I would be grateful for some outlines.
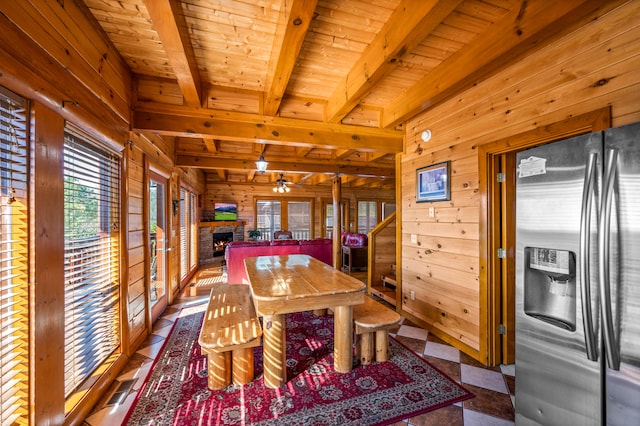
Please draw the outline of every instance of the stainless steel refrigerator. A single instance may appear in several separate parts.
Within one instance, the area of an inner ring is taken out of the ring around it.
[[[516,178],[516,424],[521,425],[640,425],[640,123],[543,145],[518,153]]]

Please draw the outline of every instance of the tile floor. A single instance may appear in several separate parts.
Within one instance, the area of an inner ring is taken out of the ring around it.
[[[486,368],[476,361],[408,320],[404,319],[402,324],[393,336],[399,341],[423,357],[434,366],[475,394],[475,398],[396,423],[398,425],[421,426],[425,425],[470,426],[491,426],[514,425],[515,371],[514,365]],[[206,303],[208,291],[198,291],[198,287],[187,290],[177,303],[169,307],[153,326],[153,331],[129,362],[122,374],[84,422],[84,426],[111,426],[121,424],[143,382],[181,310]],[[220,281],[224,276],[210,270],[200,275],[198,285]],[[120,384],[129,380],[135,380],[128,391],[116,392]]]

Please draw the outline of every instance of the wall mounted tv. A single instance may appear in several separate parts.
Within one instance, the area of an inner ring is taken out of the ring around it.
[[[237,221],[237,204],[233,203],[214,203],[214,221]]]

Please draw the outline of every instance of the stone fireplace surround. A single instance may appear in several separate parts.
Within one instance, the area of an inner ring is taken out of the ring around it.
[[[216,256],[213,255],[214,250],[213,243],[214,238],[212,234],[225,233],[233,233],[233,241],[244,241],[244,224],[233,223],[227,224],[223,222],[218,223],[214,222],[209,222],[207,223],[201,223],[199,230],[199,241],[200,245],[199,256],[199,262],[201,266],[205,266],[224,261],[224,255]]]

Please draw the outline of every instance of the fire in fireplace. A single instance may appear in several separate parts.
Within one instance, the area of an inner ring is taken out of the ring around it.
[[[233,232],[222,232],[218,233],[212,233],[213,239],[213,256],[220,256],[224,255],[224,253],[226,246],[229,242],[233,241]]]

